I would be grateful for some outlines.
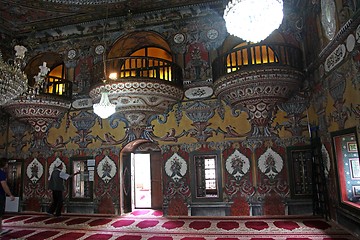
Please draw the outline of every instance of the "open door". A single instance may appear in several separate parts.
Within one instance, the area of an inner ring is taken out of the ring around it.
[[[162,183],[162,168],[161,153],[159,152],[152,152],[150,155],[151,175],[151,190],[152,188],[151,200],[152,206],[151,204],[152,209],[162,209],[163,200]]]
[[[132,204],[136,203],[136,199],[133,199],[137,196],[136,191],[136,175],[134,170],[135,160],[135,155],[133,158],[133,153],[129,152],[123,152],[122,154],[120,167],[121,171],[121,193],[122,213],[128,213],[134,210],[132,208],[139,208]],[[151,186],[149,189],[151,189],[151,205],[149,205],[149,208],[156,209],[162,209],[163,201],[162,176],[162,170],[161,151],[152,151],[147,153],[150,155],[150,168],[148,164],[146,168],[150,170],[150,179],[146,181],[150,182]],[[142,155],[146,152],[141,152]],[[146,206],[139,206],[142,208]]]
[[[121,183],[122,191],[122,197],[123,213],[128,213],[132,211],[132,196],[131,191],[132,193],[131,184],[131,153],[125,151],[122,155],[122,179],[121,177],[122,185]]]
[[[134,208],[138,209],[139,208],[145,208],[147,209],[151,208],[151,176],[150,153],[135,153],[133,159],[132,172],[133,170],[133,178],[132,180],[134,184],[132,184],[134,189],[133,193],[133,198]]]

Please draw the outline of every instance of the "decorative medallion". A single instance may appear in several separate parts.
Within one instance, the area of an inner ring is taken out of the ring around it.
[[[206,34],[207,38],[211,40],[215,40],[217,37],[218,39],[219,33],[216,29],[211,29],[209,30],[208,30]]]
[[[76,109],[81,109],[88,108],[92,107],[93,103],[92,104],[92,99],[90,98],[81,98],[83,99],[78,99],[73,101],[72,103],[72,107]]]
[[[344,44],[341,44],[326,58],[325,63],[325,71],[328,72],[331,70],[341,62],[345,57],[346,52],[346,48]]]
[[[115,163],[112,159],[107,156],[105,156],[99,163],[97,167],[97,173],[100,178],[106,183],[108,183],[115,175],[117,171],[117,168]]]
[[[209,97],[213,94],[213,89],[211,87],[205,86],[203,87],[198,87],[190,88],[185,91],[185,96],[189,99],[199,99]]]
[[[27,168],[26,173],[28,177],[32,182],[34,184],[38,182],[38,181],[42,176],[44,172],[44,170],[43,165],[36,159],[38,158],[34,158],[30,163]]]
[[[104,53],[105,49],[106,48],[102,45],[98,45],[97,47],[96,45],[95,52],[96,54],[100,55]]]
[[[69,50],[67,55],[70,60],[74,59],[75,58],[77,54],[76,55],[76,50],[72,49],[70,50]]]
[[[226,164],[226,169],[230,175],[231,174],[236,180],[240,181],[239,180],[249,171],[250,167],[250,162],[248,158],[240,152],[237,150],[235,150],[226,160],[225,166]]]
[[[184,42],[185,40],[185,35],[182,33],[178,33],[174,35],[173,40],[176,44],[180,44]]]
[[[324,31],[325,34],[328,39],[331,40],[333,39],[335,35],[336,28],[335,7],[335,1],[333,0],[321,0],[321,21]]]
[[[187,171],[187,164],[185,160],[176,153],[175,153],[166,161],[165,166],[165,171],[167,175],[173,179],[173,181],[177,182],[182,178],[184,177]]]
[[[273,150],[269,148],[264,152],[266,153],[262,154],[258,160],[258,166],[261,172],[271,179],[274,179],[281,171],[283,167],[283,160],[281,156]]]
[[[356,40],[355,41],[355,36],[352,34],[351,34],[347,37],[346,42],[346,48],[348,52],[352,52],[355,46]]]

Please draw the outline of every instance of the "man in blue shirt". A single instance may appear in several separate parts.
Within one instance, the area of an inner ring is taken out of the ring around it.
[[[8,165],[7,160],[6,158],[1,158],[0,161],[0,207],[0,235],[3,235],[10,231],[10,229],[2,229],[2,218],[5,212],[6,195],[8,195],[10,196],[10,200],[14,202],[15,198],[12,194],[8,186],[7,181],[7,176],[6,169]]]

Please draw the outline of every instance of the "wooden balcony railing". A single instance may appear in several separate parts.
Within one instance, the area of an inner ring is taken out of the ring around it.
[[[47,76],[44,83],[43,82],[43,87],[40,93],[48,95],[57,96],[59,96],[67,99],[71,99],[72,95],[72,82],[70,81],[65,80],[61,78],[51,76]]]
[[[251,67],[263,65],[261,66],[287,66],[298,70],[302,70],[303,66],[302,61],[302,53],[300,49],[294,46],[285,44],[277,43],[268,43],[264,44],[251,44],[234,49],[233,50],[222,55],[215,59],[212,65],[213,77],[214,82],[219,78],[227,74],[247,69]]]
[[[136,57],[124,57],[114,58],[106,60],[107,70],[108,73],[117,73],[117,81],[126,78],[132,78],[153,79],[165,81],[169,81],[171,83],[182,87],[182,69],[176,64],[170,61],[158,58],[150,57],[145,57],[140,56]]]

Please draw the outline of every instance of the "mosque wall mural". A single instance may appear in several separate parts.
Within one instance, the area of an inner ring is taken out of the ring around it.
[[[359,82],[360,52],[359,27],[334,43],[333,51],[320,59],[303,80],[302,90],[287,101],[277,105],[273,109],[265,132],[255,132],[253,123],[249,121],[249,110],[245,108],[233,109],[213,95],[211,64],[219,52],[234,47],[234,40],[226,34],[223,20],[219,14],[201,9],[197,14],[203,14],[199,19],[185,21],[178,25],[157,25],[143,30],[157,32],[166,40],[176,61],[183,68],[185,96],[183,100],[171,106],[165,113],[151,117],[141,129],[132,127],[123,115],[116,113],[106,119],[101,119],[93,113],[88,93],[91,85],[99,81],[102,47],[101,31],[95,36],[86,36],[86,40],[76,37],[66,40],[66,36],[84,34],[87,30],[60,33],[59,37],[44,35],[55,44],[43,45],[38,51],[46,50],[61,53],[66,67],[73,75],[73,105],[57,119],[47,125],[41,133],[32,127],[12,117],[2,114],[0,124],[0,150],[10,158],[22,162],[21,210],[42,212],[46,210],[51,198],[50,192],[47,188],[47,179],[55,161],[60,161],[71,174],[74,159],[82,159],[92,164],[88,170],[92,183],[91,200],[86,204],[97,213],[121,214],[121,186],[124,181],[121,177],[121,152],[129,144],[138,139],[157,145],[161,152],[163,183],[163,209],[167,215],[188,215],[193,203],[192,155],[216,152],[221,166],[220,198],[226,213],[233,216],[266,215],[286,215],[295,201],[292,197],[290,176],[288,147],[310,145],[309,128],[317,128],[322,140],[322,149],[325,161],[331,201],[337,203],[335,173],[329,132],[359,126],[360,115]],[[295,42],[317,38],[321,39],[321,45],[312,45],[313,49],[306,48],[306,53],[319,53],[329,41],[323,34],[319,22],[319,15],[315,7],[307,12],[312,27],[302,33],[297,19],[287,19],[288,24],[274,36],[286,35]],[[110,31],[117,28],[115,21],[108,26],[109,35],[107,39],[109,45],[128,32],[122,31]],[[73,189],[67,184],[65,208],[69,211],[76,211],[76,205],[71,202]],[[74,50],[73,54],[68,55],[68,50]],[[300,13],[295,13],[291,16],[295,18]]]

